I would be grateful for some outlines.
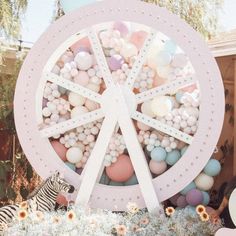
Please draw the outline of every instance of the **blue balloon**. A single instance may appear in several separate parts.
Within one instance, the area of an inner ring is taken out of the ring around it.
[[[172,54],[176,54],[175,53],[177,49],[177,44],[171,40],[167,40],[164,45],[164,49],[170,53]]]
[[[180,103],[181,103],[181,99],[183,95],[183,92],[177,92],[175,96],[177,102]]]
[[[181,156],[184,155],[185,151],[186,152],[188,148],[188,146],[186,146],[182,148],[181,151]]]
[[[180,193],[183,195],[186,195],[188,191],[189,192],[191,190],[196,188],[196,184],[193,182],[192,182],[184,188]]]
[[[203,196],[203,200],[202,204],[206,206],[209,204],[210,200],[210,198],[209,193],[208,193],[204,191],[202,191]]]
[[[101,184],[108,185],[110,181],[109,177],[104,173],[102,175],[99,183]]]
[[[76,170],[76,169],[75,165],[69,162],[65,162],[65,163],[68,167],[74,171]]]
[[[219,161],[215,159],[210,159],[204,169],[205,174],[209,175],[207,176],[211,176],[213,177],[219,174],[221,170],[221,165]]]
[[[165,160],[167,164],[171,165],[171,166],[173,165],[180,159],[181,155],[179,151],[178,150],[174,150],[172,151],[168,153],[167,152],[166,160]]]
[[[151,156],[152,159],[158,162],[163,161],[166,159],[167,154],[164,148],[161,147],[157,147],[153,149],[150,156]]]
[[[114,186],[124,186],[124,184],[120,182],[110,181],[109,185]]]
[[[126,186],[139,184],[138,183],[138,181],[136,175],[134,174],[128,181],[124,182],[125,187]]]
[[[92,3],[96,2],[96,0],[60,0],[60,3],[62,8],[65,13],[69,12],[84,6]]]

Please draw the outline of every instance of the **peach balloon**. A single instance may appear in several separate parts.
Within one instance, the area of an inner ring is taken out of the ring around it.
[[[162,174],[167,168],[167,165],[165,161],[158,162],[153,160],[150,160],[149,165],[149,167],[152,173],[158,175]]]
[[[188,86],[181,89],[182,91],[191,93],[192,92],[196,89],[197,89],[197,85],[195,84]]]
[[[132,34],[130,40],[130,42],[134,44],[139,50],[141,49],[144,43],[147,36],[147,32],[143,31],[138,31],[133,33]]]
[[[59,142],[57,141],[52,141],[51,144],[57,154],[61,159],[62,161],[66,161],[67,160],[66,157],[67,148],[65,148],[65,146]]]
[[[70,49],[74,52],[72,53],[77,54],[81,48],[86,49],[86,48],[89,49],[91,48],[91,45],[88,38],[86,37],[84,38],[83,38],[71,46]]]
[[[59,194],[56,199],[56,201],[59,205],[66,206],[68,205],[68,201],[67,201],[66,197],[60,194]]]
[[[156,75],[153,82],[153,87],[161,86],[161,85],[165,84],[166,80],[162,78],[157,75]]]
[[[106,167],[106,173],[109,178],[113,181],[118,182],[125,182],[130,179],[133,175],[134,174],[134,170],[130,159],[128,155],[121,154],[117,159],[117,162],[116,162],[110,166]]]

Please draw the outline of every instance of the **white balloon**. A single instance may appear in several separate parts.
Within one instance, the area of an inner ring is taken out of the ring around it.
[[[78,106],[74,108],[71,112],[71,118],[74,118],[79,116],[83,114],[88,112],[88,109],[86,107],[82,106]]]
[[[141,111],[142,113],[151,117],[155,117],[155,115],[152,110],[151,107],[151,102],[147,101],[148,102],[144,102],[141,107]]]
[[[194,181],[198,189],[199,189],[203,191],[207,191],[211,189],[214,183],[214,178],[205,174],[206,173],[200,173]]]
[[[80,95],[73,92],[70,92],[68,98],[69,101],[71,105],[77,107],[75,106],[80,106],[84,105],[84,104],[86,100],[86,98]]]
[[[236,188],[232,193],[229,200],[229,209],[230,215],[232,220],[236,227]]]
[[[84,51],[80,52],[75,56],[74,60],[77,64],[78,69],[81,70],[87,70],[92,67],[93,63],[93,59],[91,55],[87,52],[82,52]]]
[[[162,117],[166,116],[172,109],[172,105],[173,105],[170,98],[166,96],[160,96],[155,98],[154,98],[151,103],[151,109],[153,113],[157,116]]]
[[[72,147],[70,148],[69,148],[66,154],[66,157],[69,162],[74,164],[80,162],[83,156],[83,154],[80,148],[78,147]]]

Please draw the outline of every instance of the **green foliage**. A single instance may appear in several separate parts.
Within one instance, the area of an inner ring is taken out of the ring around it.
[[[204,38],[209,39],[217,33],[218,26],[218,16],[223,4],[224,0],[197,0],[199,1],[193,0],[144,0],[145,2],[154,3],[166,8],[175,14],[179,16],[192,26],[195,30],[202,34]]]

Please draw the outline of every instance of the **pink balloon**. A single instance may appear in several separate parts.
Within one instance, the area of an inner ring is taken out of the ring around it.
[[[179,195],[179,199],[178,197],[176,204],[177,202],[177,206],[183,208],[187,206],[188,204],[186,200],[186,197],[182,195],[180,197]]]
[[[152,173],[158,175],[162,174],[167,168],[167,165],[165,161],[158,162],[151,159],[149,163],[149,167]]]
[[[129,30],[125,23],[121,22],[115,22],[113,26],[114,29],[119,31],[122,37],[123,35],[123,37],[126,36],[129,32]]]
[[[133,32],[130,39],[130,42],[136,46],[139,50],[141,49],[144,43],[147,36],[147,32],[143,31],[136,31],[138,32]]]
[[[86,86],[89,82],[89,77],[87,72],[83,71],[79,71],[77,76],[74,77],[74,82],[82,86]]]
[[[43,99],[42,104],[42,108],[45,108],[47,105],[48,100],[44,98]]]
[[[65,148],[65,146],[59,142],[57,141],[51,141],[51,144],[57,154],[61,159],[61,160],[65,161],[67,160],[66,157],[67,148]]]
[[[68,205],[68,201],[67,201],[66,197],[60,194],[59,194],[56,199],[56,201],[59,205],[66,206]]]
[[[70,48],[74,54],[75,56],[79,51],[83,50],[87,50],[85,51],[89,50],[90,51],[91,46],[88,38],[86,37],[84,38],[83,38],[71,46]]]
[[[132,176],[134,174],[134,170],[130,159],[128,155],[121,154],[117,159],[117,162],[113,164],[110,166],[106,167],[106,173],[109,178],[113,181],[118,182],[125,182],[129,180]]]
[[[173,196],[169,199],[172,204],[176,206],[177,206],[177,200],[181,195],[179,193]]]

